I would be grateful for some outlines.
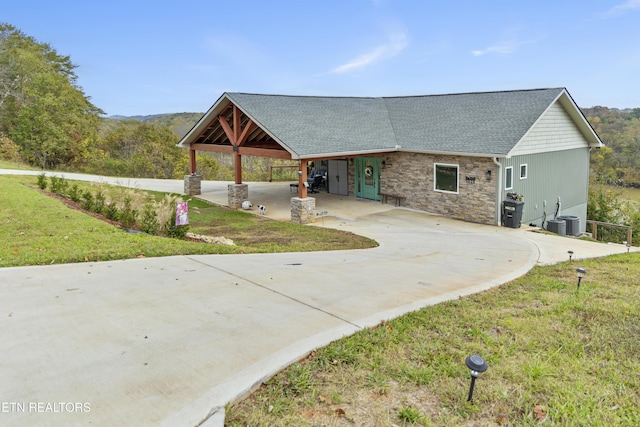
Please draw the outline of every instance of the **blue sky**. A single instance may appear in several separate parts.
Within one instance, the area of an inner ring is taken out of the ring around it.
[[[206,111],[224,91],[277,94],[344,96],[397,96],[557,87],[567,87],[579,106],[640,107],[640,0],[540,0],[536,1],[332,0],[163,1],[44,1],[20,0],[3,3],[0,21],[11,24],[38,41],[50,44],[59,54],[68,55],[77,67],[78,82],[92,102],[110,115],[130,115]]]

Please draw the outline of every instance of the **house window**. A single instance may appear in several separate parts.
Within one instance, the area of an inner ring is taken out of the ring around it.
[[[505,190],[509,190],[513,188],[513,168],[514,167],[510,166],[505,168]]]
[[[436,162],[434,170],[434,190],[439,192],[458,193],[458,171],[459,167],[458,165],[444,164],[437,164]]]
[[[527,177],[527,164],[521,164],[520,167],[520,179],[526,179]]]

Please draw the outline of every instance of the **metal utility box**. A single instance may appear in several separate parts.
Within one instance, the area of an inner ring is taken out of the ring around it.
[[[573,236],[580,236],[580,218],[576,216],[558,216],[557,219],[560,220],[564,220],[566,224],[566,235]]]
[[[556,219],[554,219],[547,221],[547,230],[563,236],[567,235],[566,234],[566,222],[559,217]]]

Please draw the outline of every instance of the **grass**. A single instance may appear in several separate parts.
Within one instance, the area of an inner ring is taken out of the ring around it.
[[[274,221],[261,217],[212,205],[195,199],[190,201],[190,228],[193,233],[224,237],[234,240],[236,246],[228,246],[185,241],[154,236],[127,233],[115,226],[77,210],[71,209],[62,202],[35,189],[37,177],[0,176],[0,239],[3,243],[0,247],[0,267],[67,263],[176,255],[275,252],[287,252],[365,248],[376,246],[375,242],[370,239],[341,231]],[[83,187],[91,184],[78,183]],[[158,198],[165,195],[154,193]]]
[[[621,193],[621,197],[625,200],[632,201],[638,203],[640,203],[640,188],[629,188],[611,187],[613,188],[620,191]]]
[[[193,233],[214,236],[222,236],[232,239],[243,253],[257,253],[319,251],[342,249],[360,249],[369,248],[377,245],[373,240],[363,237],[329,228],[325,228],[302,226],[288,222],[275,221],[264,217],[212,205],[206,202],[195,199],[189,202],[190,209],[195,208],[190,214],[190,229]]]
[[[39,169],[23,163],[17,162],[13,162],[5,160],[0,160],[0,169],[8,169],[29,170],[37,170]]]
[[[577,291],[576,262],[534,268],[527,276],[489,291],[423,309],[344,338],[317,350],[264,383],[257,391],[242,401],[227,407],[227,426],[285,425],[308,426],[395,425],[456,426],[499,425],[523,425],[604,426],[640,425],[640,290],[637,278],[640,274],[640,255],[632,253],[579,262],[589,272]],[[473,404],[466,401],[471,378],[463,360],[470,354],[479,354],[488,361],[489,369],[476,380]]]

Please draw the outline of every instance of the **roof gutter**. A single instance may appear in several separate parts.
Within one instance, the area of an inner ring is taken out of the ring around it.
[[[499,158],[508,157],[503,154],[483,153],[470,153],[462,152],[440,151],[419,150],[402,148],[401,146],[397,145],[393,148],[385,148],[366,150],[362,150],[346,152],[333,152],[308,154],[297,156],[292,156],[293,159],[318,159],[328,157],[335,158],[352,157],[373,154],[379,154],[400,152],[435,155],[460,156],[469,157],[494,158]]]
[[[295,159],[311,159],[334,158],[339,158],[352,157],[372,154],[376,154],[391,153],[397,150],[385,148],[380,148],[382,149],[352,151],[348,152],[334,152],[322,153],[306,154],[298,156],[292,157]]]
[[[422,150],[412,149],[407,149],[399,148],[394,151],[424,154],[438,155],[461,156],[465,157],[500,158],[508,157],[509,156],[504,154],[488,153],[471,153],[465,152],[443,151]]]

